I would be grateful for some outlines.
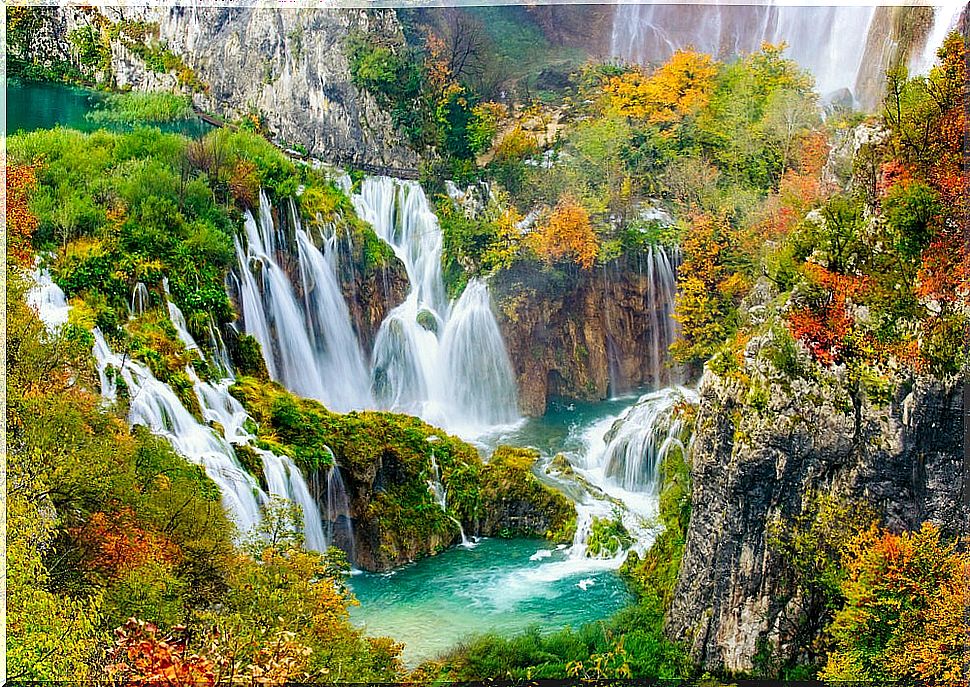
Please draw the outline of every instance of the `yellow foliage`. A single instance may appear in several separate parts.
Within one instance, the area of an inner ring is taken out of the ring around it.
[[[649,76],[642,71],[632,71],[611,79],[604,89],[610,96],[611,106],[622,114],[632,117],[645,119],[651,123],[661,125],[675,125],[691,114],[706,106],[714,89],[714,78],[717,72],[717,64],[707,55],[688,50],[679,50],[662,66]]]
[[[568,258],[585,269],[592,267],[599,252],[599,244],[586,209],[571,196],[567,194],[562,196],[548,218],[530,237],[532,247],[541,258],[549,263]]]

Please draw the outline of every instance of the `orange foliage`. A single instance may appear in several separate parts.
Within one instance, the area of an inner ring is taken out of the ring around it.
[[[632,117],[643,118],[654,124],[675,124],[707,105],[714,88],[714,78],[717,72],[717,66],[710,56],[689,50],[678,50],[666,63],[649,76],[641,71],[632,71],[611,79],[605,87],[605,91],[610,95],[612,106],[621,113]]]
[[[120,684],[158,684],[173,687],[211,685],[215,683],[213,664],[208,660],[187,650],[184,627],[172,627],[172,633],[166,636],[159,636],[159,630],[154,624],[130,618],[124,626],[115,631],[116,637],[115,646],[109,657],[112,662],[107,667],[108,674]]]
[[[918,274],[917,292],[920,296],[947,303],[965,301],[970,293],[970,247],[966,238],[960,230],[950,230],[941,233],[923,252],[921,265]]]
[[[855,662],[856,675],[872,679],[899,679],[927,684],[958,683],[963,677],[966,640],[970,633],[970,617],[965,613],[970,604],[970,555],[956,551],[956,544],[941,541],[939,529],[925,522],[919,531],[896,534],[872,528],[862,533],[849,548],[844,561],[847,576],[841,587],[847,603],[835,616],[832,631],[840,647],[831,656],[822,678],[840,678],[836,668]]]
[[[129,507],[110,515],[103,512],[94,513],[83,527],[72,528],[71,533],[86,550],[90,564],[95,569],[113,578],[153,561],[176,563],[180,557],[178,546],[162,534],[144,529],[137,523],[135,514]]]
[[[866,277],[857,277],[836,273],[814,263],[806,263],[804,267],[805,273],[815,283],[827,292],[823,302],[812,307],[799,307],[787,314],[788,325],[793,337],[805,343],[816,360],[825,365],[845,362],[850,346],[848,340],[854,329],[855,321],[848,311],[848,304],[851,299],[856,298],[871,287]]]
[[[547,220],[530,236],[532,247],[541,258],[549,263],[556,262],[566,258],[586,269],[592,267],[598,254],[599,245],[588,214],[585,208],[569,195],[563,195]]]
[[[429,81],[436,90],[443,90],[452,80],[452,75],[447,58],[445,57],[446,49],[444,40],[432,32],[428,32],[425,42],[427,56],[425,60],[425,66]]]
[[[16,261],[23,265],[28,266],[32,264],[32,253],[31,238],[38,225],[38,220],[28,208],[28,194],[36,187],[38,164],[33,165],[20,165],[6,168],[7,192],[7,230],[8,252]]]

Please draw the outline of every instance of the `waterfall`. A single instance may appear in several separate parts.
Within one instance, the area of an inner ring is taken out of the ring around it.
[[[665,61],[678,49],[691,47],[720,59],[759,50],[763,42],[788,43],[788,55],[815,75],[818,92],[824,95],[844,88],[856,93],[868,33],[876,10],[876,6],[794,6],[772,2],[764,5],[698,5],[642,4],[620,5],[616,9],[611,40],[611,53],[628,62],[653,63]]]
[[[47,270],[36,270],[33,275],[35,286],[26,293],[26,301],[29,306],[36,311],[41,322],[50,330],[54,330],[68,323],[70,309],[63,291],[53,281],[50,274]]]
[[[132,317],[140,316],[149,308],[150,298],[148,290],[144,282],[138,281],[133,289],[129,306],[129,312]]]
[[[966,7],[966,0],[945,0],[942,5],[935,8],[933,22],[922,49],[911,58],[909,65],[910,75],[927,75],[937,59],[936,52],[940,48],[949,32],[955,28],[961,14]]]
[[[240,403],[229,392],[231,377],[215,382],[202,381],[190,364],[186,369],[205,421],[222,428],[221,436],[213,427],[198,421],[184,405],[170,386],[158,380],[147,366],[113,352],[100,330],[95,327],[93,351],[103,399],[110,403],[117,400],[119,379],[124,381],[129,401],[128,421],[132,425],[143,425],[157,435],[165,437],[179,454],[203,468],[208,476],[219,488],[223,505],[243,536],[261,521],[261,507],[269,498],[238,460],[232,444],[246,445],[261,457],[269,495],[284,497],[301,507],[303,530],[308,548],[324,551],[332,540],[324,532],[318,507],[301,472],[289,457],[276,455],[255,445],[257,439],[245,428],[252,420]],[[64,294],[46,271],[39,271],[33,276],[37,286],[27,293],[27,300],[48,328],[55,329],[67,323],[69,310]],[[167,311],[178,336],[188,350],[201,354],[201,349],[188,331],[184,315],[174,302],[166,298]],[[231,373],[224,347],[215,346],[213,350],[214,360],[222,358]],[[342,494],[341,510],[349,518],[346,495]],[[213,330],[209,332],[214,342],[221,342]],[[328,509],[335,508],[328,500]]]
[[[322,252],[301,225],[298,212],[290,205],[296,244],[292,247],[273,221],[274,214],[265,193],[260,193],[259,219],[245,213],[245,240],[235,240],[239,266],[236,284],[245,330],[260,342],[270,375],[295,393],[317,399],[336,412],[367,408],[409,413],[469,438],[519,419],[514,373],[492,310],[487,284],[472,279],[457,302],[449,303],[441,273],[442,231],[420,184],[383,177],[367,177],[351,199],[356,212],[390,246],[405,268],[410,288],[405,300],[388,313],[378,329],[369,366],[365,363],[337,277],[338,235],[321,236]],[[349,180],[341,179],[340,184],[350,193]]]
[[[431,468],[434,479],[427,481],[429,490],[443,513],[459,527],[461,541],[461,545],[466,548],[473,548],[476,542],[468,538],[460,521],[456,518],[447,512],[447,492],[441,480],[441,473],[433,449],[431,452]],[[435,438],[429,436],[429,441]]]
[[[509,424],[518,419],[517,390],[511,364],[493,313],[486,284],[472,279],[456,303],[447,303],[441,271],[442,232],[422,188],[415,182],[403,182],[385,177],[365,178],[359,193],[351,198],[359,216],[372,224],[376,233],[387,242],[404,265],[411,285],[405,301],[389,313],[376,336],[372,362],[374,392],[378,405],[393,410],[411,413],[469,438],[500,425]]]
[[[679,260],[679,250],[675,248],[668,249],[663,246],[658,245],[649,247],[647,258],[647,298],[646,309],[650,319],[650,362],[654,380],[658,387],[662,380],[678,380],[680,376],[678,370],[671,370],[667,351],[679,334],[679,326],[674,316],[676,289],[676,265]]]
[[[125,382],[130,400],[128,420],[131,425],[144,425],[154,433],[166,438],[177,452],[190,461],[203,467],[208,477],[219,486],[224,506],[239,528],[241,533],[246,533],[260,522],[260,505],[266,497],[254,479],[239,463],[230,444],[211,428],[199,422],[184,406],[170,387],[156,379],[147,367],[129,358],[123,358],[112,352],[101,332],[95,328],[94,355],[105,398],[115,400],[117,388],[113,375],[118,374]]]
[[[332,545],[340,547],[347,553],[349,562],[353,564],[355,559],[353,527],[349,501],[339,466],[334,458],[333,463],[326,471],[326,497],[325,501],[327,508],[325,521],[327,541]]]
[[[674,412],[677,404],[684,402],[697,403],[697,393],[683,387],[670,387],[642,396],[638,402],[626,410],[615,422],[605,437],[606,445],[602,459],[604,474],[623,488],[631,491],[658,494],[660,487],[660,476],[658,471],[663,459],[671,448],[676,447],[683,451],[682,435],[685,429],[683,422]]]

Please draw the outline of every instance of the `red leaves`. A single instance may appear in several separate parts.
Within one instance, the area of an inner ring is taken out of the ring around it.
[[[169,635],[159,636],[158,628],[151,623],[131,618],[123,626],[115,631],[116,637],[115,646],[109,657],[112,662],[106,668],[113,679],[129,684],[151,684],[181,686],[213,685],[215,681],[213,666],[210,661],[196,654],[189,653],[186,646],[185,628],[180,626],[173,627]]]
[[[853,332],[855,322],[848,310],[848,302],[864,293],[870,286],[866,277],[857,277],[835,273],[821,266],[806,262],[804,269],[807,275],[828,293],[822,302],[812,307],[799,308],[788,314],[789,327],[793,337],[805,343],[816,360],[824,365],[844,362],[848,351],[848,340]]]
[[[40,164],[12,166],[6,168],[7,190],[7,229],[8,253],[18,262],[25,266],[32,265],[32,254],[31,237],[37,226],[38,220],[28,208],[28,195],[37,185],[36,173]]]
[[[93,514],[84,527],[74,528],[70,531],[86,551],[90,567],[111,577],[116,577],[152,561],[174,563],[181,557],[177,545],[160,533],[144,529],[138,524],[134,512],[127,507],[120,511],[109,515],[103,512]]]

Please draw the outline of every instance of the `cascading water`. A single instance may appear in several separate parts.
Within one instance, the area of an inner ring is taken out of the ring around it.
[[[487,285],[473,279],[456,303],[448,303],[441,272],[442,232],[420,185],[384,177],[367,177],[351,198],[356,211],[393,250],[404,266],[411,286],[407,298],[387,315],[376,335],[370,369],[364,364],[347,306],[337,281],[338,236],[321,237],[324,248],[321,252],[301,226],[297,211],[290,207],[297,246],[291,247],[273,222],[273,211],[264,192],[260,196],[259,220],[245,213],[246,241],[237,239],[236,249],[240,267],[237,283],[245,330],[260,342],[270,375],[299,395],[316,398],[336,412],[370,407],[410,413],[469,438],[518,420],[517,391],[510,361],[492,311]],[[291,279],[281,263],[289,257],[298,263]]]
[[[738,54],[758,51],[763,42],[788,43],[788,55],[814,74],[819,92],[825,94],[844,88],[855,92],[871,23],[875,14],[875,6],[794,6],[771,2],[759,5],[706,5],[642,4],[620,5],[616,9],[611,40],[611,51],[614,56],[630,62],[648,63],[665,61],[676,50],[690,47],[722,59]]]
[[[123,358],[112,351],[100,331],[95,329],[94,355],[102,388],[102,396],[111,401],[117,397],[116,375],[120,375],[126,386],[129,398],[129,423],[144,425],[154,433],[166,438],[181,455],[204,468],[208,476],[219,486],[224,506],[243,534],[249,531],[260,522],[260,504],[266,498],[253,477],[240,465],[230,444],[209,427],[198,422],[184,406],[170,387],[156,379],[147,367],[128,358]]]
[[[224,506],[244,536],[261,521],[261,505],[268,501],[268,496],[240,463],[232,446],[245,444],[261,457],[269,495],[282,497],[298,505],[303,513],[303,530],[308,548],[323,550],[334,540],[325,533],[318,508],[301,472],[289,457],[276,455],[255,445],[256,439],[245,427],[253,421],[240,403],[228,391],[232,378],[211,383],[201,380],[190,365],[186,368],[205,420],[222,428],[222,435],[196,419],[169,386],[158,380],[147,366],[113,352],[98,328],[93,331],[95,341],[93,352],[103,397],[109,402],[117,400],[119,379],[124,382],[128,398],[130,425],[145,425],[154,433],[166,438],[181,455],[201,466],[219,488]],[[35,273],[36,287],[28,292],[27,299],[48,328],[55,329],[68,322],[69,308],[63,292],[52,280],[46,270]],[[201,353],[201,349],[188,331],[183,313],[171,300],[167,300],[167,310],[177,334],[188,350]],[[328,511],[339,509],[349,528],[349,511],[346,494],[341,483],[328,486]],[[224,347],[214,346],[214,358],[225,358],[226,369],[230,370]],[[221,341],[211,332],[214,342]]]
[[[605,437],[606,445],[602,461],[604,474],[626,490],[657,494],[660,484],[658,470],[668,451],[673,448],[685,451],[682,436],[685,429],[683,421],[675,412],[677,403],[696,403],[698,399],[696,392],[683,387],[669,387],[644,396],[619,417]]]
[[[961,14],[966,8],[966,0],[949,0],[934,10],[933,23],[922,48],[910,61],[909,70],[912,75],[927,75],[936,60],[936,52],[943,43],[948,33],[955,28]]]
[[[441,474],[433,449],[431,450],[431,468],[434,479],[428,480],[428,487],[436,502],[439,507],[459,528],[462,546],[467,547],[473,547],[476,543],[468,538],[460,521],[447,513],[447,491],[442,481]],[[436,437],[429,437],[430,441]]]

